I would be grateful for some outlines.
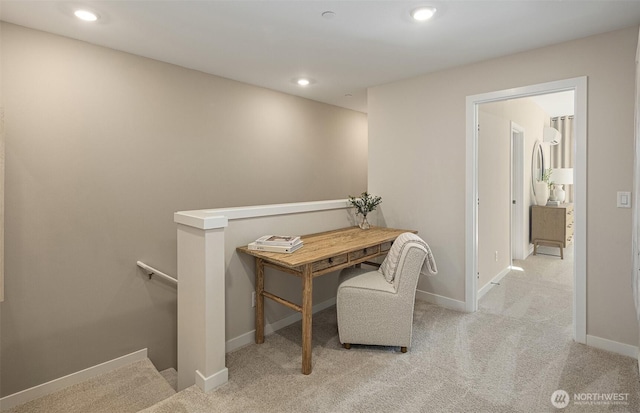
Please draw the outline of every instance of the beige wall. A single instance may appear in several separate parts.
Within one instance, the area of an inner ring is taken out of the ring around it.
[[[6,301],[2,305],[1,392],[3,396],[148,346],[151,360],[161,369],[176,365],[176,289],[156,280],[150,282],[135,263],[138,259],[169,274],[176,274],[176,231],[172,213],[180,210],[344,198],[367,187],[367,120],[366,115],[73,40],[3,23],[2,63],[6,118]],[[231,313],[236,303],[229,301]]]
[[[510,264],[510,207],[511,203],[510,194],[511,122],[514,122],[524,129],[524,203],[526,210],[523,215],[523,230],[527,253],[529,248],[530,232],[530,205],[536,205],[531,190],[531,163],[534,144],[537,140],[542,141],[543,126],[549,126],[550,116],[530,98],[521,98],[478,105],[478,115],[480,127],[478,153],[478,187],[480,202],[478,213],[478,268],[479,274],[478,289],[482,288]],[[549,145],[542,145],[547,163],[549,158]],[[498,251],[498,261],[494,259],[495,251]]]
[[[389,225],[415,227],[430,245],[438,262],[440,273],[434,277],[425,277],[418,283],[421,289],[464,302],[465,266],[465,106],[466,96],[581,76],[588,76],[587,270],[587,334],[631,345],[638,345],[638,329],[630,287],[631,209],[616,209],[616,191],[632,189],[635,59],[638,27],[591,37],[427,75],[369,89],[369,190],[386,198],[381,211]]]

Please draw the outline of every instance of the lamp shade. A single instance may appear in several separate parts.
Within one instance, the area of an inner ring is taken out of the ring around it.
[[[559,185],[568,184],[573,184],[573,168],[553,168],[551,176],[551,181],[555,184],[561,184]]]

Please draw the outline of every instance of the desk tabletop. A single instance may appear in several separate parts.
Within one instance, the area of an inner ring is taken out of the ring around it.
[[[379,227],[372,227],[366,231],[355,226],[320,233],[301,236],[304,246],[298,250],[290,254],[269,252],[257,250],[250,250],[248,246],[238,247],[237,251],[251,255],[288,268],[295,268],[356,250],[395,240],[401,234],[405,232],[417,233],[417,231]]]

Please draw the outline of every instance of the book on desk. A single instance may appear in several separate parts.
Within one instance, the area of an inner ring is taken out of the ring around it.
[[[268,235],[266,235],[259,238],[254,242],[249,244],[248,247],[251,250],[256,250],[281,253],[292,253],[302,247],[303,242],[299,236]]]
[[[301,242],[291,246],[276,245],[262,244],[255,242],[251,242],[253,243],[248,244],[248,250],[257,250],[269,252],[288,253],[292,253],[299,249],[303,246],[303,243]]]
[[[266,235],[259,238],[254,243],[262,245],[283,246],[291,247],[296,245],[302,243],[300,236],[293,236],[271,235]]]

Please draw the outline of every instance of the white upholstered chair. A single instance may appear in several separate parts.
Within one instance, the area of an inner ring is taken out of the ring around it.
[[[337,317],[340,342],[348,349],[354,344],[394,346],[400,346],[402,352],[406,352],[411,343],[415,295],[418,279],[425,261],[430,272],[436,273],[435,261],[427,244],[415,234],[405,232],[397,238],[380,268],[376,270],[368,270],[364,268],[349,268],[341,271],[337,297]]]

